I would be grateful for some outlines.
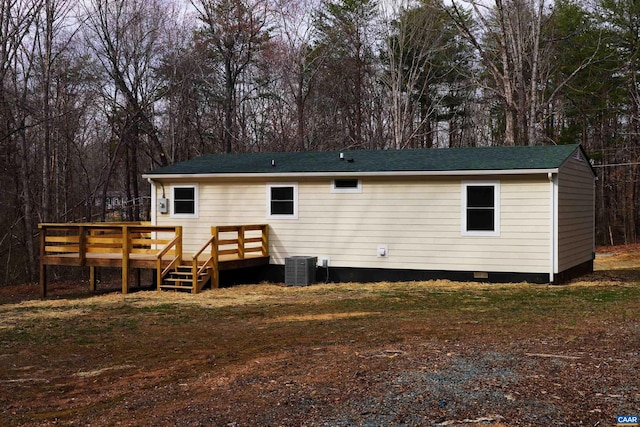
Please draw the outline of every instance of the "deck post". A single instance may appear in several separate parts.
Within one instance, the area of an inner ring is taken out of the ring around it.
[[[40,267],[40,295],[43,300],[47,297],[47,273],[46,264],[44,264],[41,260]]]
[[[85,227],[81,225],[78,228],[78,253],[80,266],[84,266],[86,263],[86,255],[87,251],[86,244]]]
[[[124,225],[122,227],[122,284],[122,293],[127,294],[129,290],[128,282],[129,270],[129,250],[130,252],[129,243],[129,231],[128,226]]]
[[[46,254],[45,250],[46,238],[46,227],[42,226],[40,233],[40,273],[39,277],[40,291],[40,295],[42,299],[46,298],[47,294],[47,273],[46,269],[45,258],[44,260]]]
[[[245,255],[245,228],[244,226],[240,226],[237,230],[237,240],[238,256],[240,259],[244,259]]]
[[[182,230],[182,226],[176,226],[175,229],[175,234],[181,236],[176,244],[176,248],[175,250],[177,259],[177,263],[179,266],[183,260],[183,251]]]
[[[262,255],[265,256],[269,255],[269,251],[268,232],[268,225],[264,224],[266,225],[262,225],[262,237]]]
[[[218,228],[214,225],[211,229],[211,233],[213,238],[211,248],[212,246],[211,253],[213,265],[212,268],[211,288],[214,289],[219,287],[219,255],[218,251],[219,239],[219,235]]]
[[[155,275],[156,289],[159,293],[162,289],[161,290],[162,280],[162,263],[160,257],[156,262],[156,271]]]
[[[195,258],[192,261],[192,292],[193,294],[198,293],[198,276],[197,271],[198,273],[198,268],[197,257],[193,257]]]
[[[80,231],[79,244],[79,256],[82,258],[81,265],[84,265],[86,261],[86,247],[87,243],[86,238],[82,237],[84,234],[81,227]],[[96,287],[96,273],[95,266],[89,266],[89,288],[90,292],[96,292],[97,288]],[[97,232],[93,229],[89,229],[89,236],[95,236]]]
[[[96,278],[95,271],[96,267],[94,266],[90,266],[89,269],[89,288],[90,292],[96,292]]]

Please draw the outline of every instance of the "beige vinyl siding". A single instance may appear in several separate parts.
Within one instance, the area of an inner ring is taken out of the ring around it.
[[[176,218],[169,215],[157,214],[157,225],[183,225],[183,249],[185,253],[195,253],[209,239],[211,226],[218,225],[259,224],[268,222],[265,218],[265,191],[264,184],[246,183],[240,184],[228,182],[218,184],[202,181],[198,183],[199,195],[198,218]]]
[[[595,225],[594,210],[594,176],[589,166],[585,160],[578,160],[572,157],[560,169],[558,177],[558,258],[557,273],[593,259],[594,245],[594,229]]]
[[[333,193],[330,178],[266,180],[251,179],[233,180],[206,179],[199,182],[199,218],[173,218],[169,215],[157,214],[157,225],[183,225],[185,253],[195,252],[208,238],[211,225],[268,223],[270,227],[270,247],[273,264],[283,264],[286,257],[297,255],[330,257],[330,266],[339,267],[379,268],[545,273],[549,267],[550,207],[549,184],[546,176],[502,177],[477,177],[478,181],[501,181],[501,219],[500,236],[483,237],[462,235],[462,182],[473,182],[474,177],[454,178],[423,177],[409,178],[362,178],[362,193]],[[267,219],[267,183],[298,183],[298,219]],[[385,258],[377,256],[377,245],[388,245],[389,256]],[[179,182],[164,182],[165,187]]]

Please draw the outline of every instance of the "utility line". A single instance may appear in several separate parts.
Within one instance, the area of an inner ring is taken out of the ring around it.
[[[592,165],[592,167],[597,168],[611,167],[624,166],[640,165],[640,162],[629,162],[627,163],[620,163],[610,164],[596,165]]]

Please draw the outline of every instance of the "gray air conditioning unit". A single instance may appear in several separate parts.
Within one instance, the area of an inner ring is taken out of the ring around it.
[[[285,258],[285,284],[288,286],[307,286],[316,281],[316,271],[317,257],[305,256],[294,256]]]

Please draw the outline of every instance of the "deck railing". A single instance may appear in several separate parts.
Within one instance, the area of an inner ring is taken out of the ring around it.
[[[134,261],[134,266],[161,269],[164,264],[180,263],[182,254],[182,226],[153,226],[143,223],[100,223],[62,224],[44,223],[39,225],[40,233],[40,280],[42,297],[46,296],[46,265],[72,265],[83,266],[87,265],[91,267],[91,288],[95,289],[93,267],[98,266],[122,267],[122,293],[128,292],[128,280],[130,261]]]
[[[256,225],[222,226],[215,226],[211,228],[211,234],[217,239],[217,254],[220,256],[230,255],[239,259],[243,259],[251,255],[260,256],[268,256],[268,225],[264,224],[258,224]]]
[[[268,224],[254,224],[256,225],[222,226],[215,226],[211,227],[212,243],[212,251],[211,255],[215,264],[211,281],[211,288],[219,287],[219,269],[217,265],[220,260],[243,260],[253,257],[265,257],[269,256],[268,233]]]

